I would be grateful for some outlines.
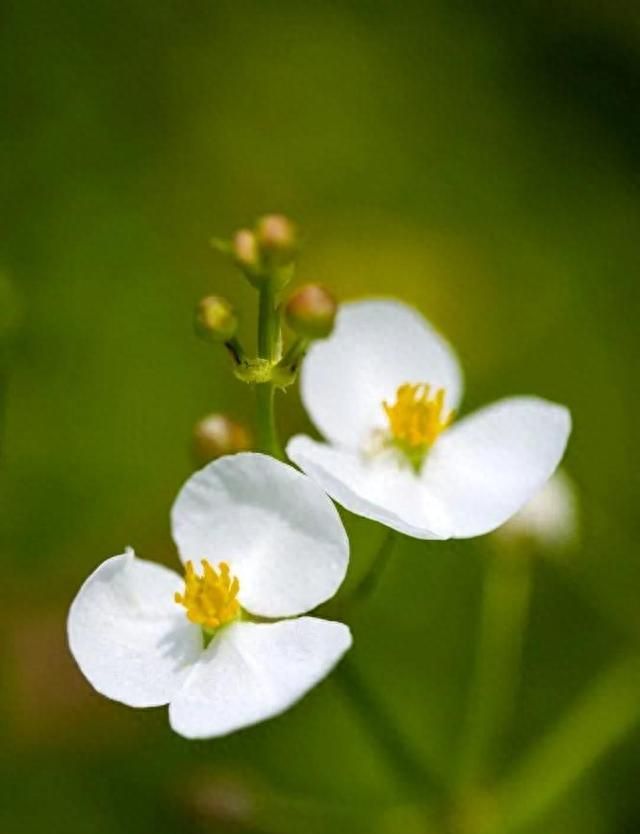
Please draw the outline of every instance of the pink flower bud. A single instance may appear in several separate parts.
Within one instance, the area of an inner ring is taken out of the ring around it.
[[[285,317],[288,325],[296,334],[311,339],[323,338],[329,335],[333,329],[337,308],[337,303],[333,295],[325,288],[316,284],[309,284],[293,292],[287,303],[285,309]]]

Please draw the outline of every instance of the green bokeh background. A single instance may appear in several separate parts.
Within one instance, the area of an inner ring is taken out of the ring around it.
[[[236,0],[50,2],[6,0],[0,37],[4,114],[0,128],[3,210],[0,228],[0,324],[4,411],[0,484],[1,629],[0,656],[0,829],[4,834],[228,831],[230,817],[249,819],[243,830],[266,834],[342,831],[405,834],[431,831],[331,678],[285,716],[217,742],[189,743],[169,733],[164,710],[130,711],[93,693],[67,655],[64,630],[66,608],[82,580],[101,560],[130,544],[144,557],[175,563],[167,508],[193,466],[188,445],[194,421],[214,409],[249,419],[253,393],[233,380],[223,353],[194,339],[191,326],[193,303],[209,291],[228,295],[240,308],[248,342],[255,323],[255,293],[207,243],[268,210],[286,211],[306,234],[298,280],[324,282],[341,298],[390,293],[416,304],[457,346],[468,378],[464,411],[507,393],[534,393],[569,404],[576,424],[565,464],[579,486],[582,546],[562,563],[538,558],[515,717],[493,765],[496,777],[506,776],[603,670],[638,648],[640,571],[638,552],[637,380],[640,211],[640,17],[636,4],[575,2],[308,2]],[[482,581],[492,545],[483,540],[447,544],[403,541],[375,597],[353,620],[356,663],[424,759],[446,779],[454,778],[478,628]],[[638,733],[631,730],[580,776],[524,834],[632,834],[640,829]],[[353,553],[350,583],[362,574],[383,534],[382,528],[348,517]],[[278,402],[283,436],[310,428],[294,392]]]

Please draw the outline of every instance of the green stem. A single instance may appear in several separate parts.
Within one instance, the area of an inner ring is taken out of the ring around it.
[[[276,309],[276,299],[272,281],[265,278],[260,287],[259,292],[258,341],[258,353],[259,357],[270,360],[274,359],[277,348],[278,336],[277,330],[278,320]]]
[[[260,358],[274,362],[277,358],[280,337],[279,326],[279,317],[276,306],[276,297],[272,281],[265,278],[259,289],[258,344],[258,354]],[[260,451],[280,459],[284,459],[284,454],[279,440],[275,418],[275,388],[273,382],[257,383],[257,407],[258,441]]]
[[[480,628],[474,675],[471,686],[459,773],[459,785],[462,790],[486,781],[492,775],[488,770],[496,758],[508,723],[511,717],[521,663],[522,642],[527,623],[531,586],[531,565],[527,553],[497,552],[490,556],[485,573]]]
[[[272,383],[263,383],[256,386],[257,401],[258,440],[260,451],[281,460],[284,459],[284,454],[278,435],[275,417],[275,388]]]
[[[372,740],[404,785],[409,785],[418,796],[429,795],[442,796],[442,785],[402,738],[393,720],[372,692],[351,659],[347,656],[336,669],[336,680],[353,706],[363,726]],[[395,530],[387,529],[381,544],[368,569],[354,589],[340,607],[342,611],[350,610],[371,597],[378,585],[400,535]]]
[[[235,366],[239,366],[246,362],[246,354],[239,340],[234,336],[225,342],[225,346],[230,355]]]
[[[359,717],[386,758],[392,761],[399,774],[421,792],[434,787],[435,781],[430,773],[400,738],[394,725],[383,708],[373,696],[355,668],[347,657],[338,667],[337,676],[343,691],[355,706]],[[258,350],[259,356],[272,362],[277,361],[280,340],[279,321],[275,295],[271,281],[265,281],[260,289],[258,332]],[[272,382],[257,384],[258,423],[260,447],[262,451],[280,459],[283,455],[277,432],[274,409],[275,390]],[[368,595],[375,588],[393,546],[395,535],[390,530],[370,569],[356,589],[356,596],[360,599]]]
[[[528,828],[531,823],[539,818],[603,755],[626,735],[640,720],[640,659],[634,655],[618,661],[599,676],[562,720],[539,741],[499,788],[497,797],[504,821],[499,834],[511,834]]]
[[[350,658],[346,656],[336,669],[335,678],[344,694],[355,708],[355,712],[374,743],[400,779],[403,785],[409,785],[420,797],[441,794],[442,790],[439,781],[401,737],[393,722],[380,702],[372,695],[371,691]]]
[[[383,539],[367,570],[346,599],[340,606],[342,610],[351,611],[372,596],[379,584],[399,537],[398,532],[388,527]]]
[[[309,339],[302,337],[298,337],[288,349],[280,362],[279,366],[291,372],[295,373],[298,369],[302,360],[304,357],[310,343]]]

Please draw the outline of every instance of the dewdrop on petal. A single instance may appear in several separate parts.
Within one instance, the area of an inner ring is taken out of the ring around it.
[[[579,534],[579,521],[578,500],[574,483],[563,470],[558,470],[540,491],[514,516],[493,534],[496,541],[510,545],[531,543],[542,549],[559,552],[568,549],[577,542]]]

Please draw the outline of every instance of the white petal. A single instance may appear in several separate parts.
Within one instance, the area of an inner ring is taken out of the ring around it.
[[[457,359],[450,346],[415,309],[397,301],[385,300],[368,300],[341,305],[334,330],[330,337],[313,345],[302,367],[301,382],[301,395],[308,414],[319,431],[333,443],[355,449],[366,443],[372,429],[387,426],[382,404],[384,400],[393,402],[398,388],[403,383],[425,383],[446,389],[446,406],[455,409],[460,401],[462,390],[462,376]]]
[[[337,510],[327,496],[313,481],[290,466],[262,454],[244,453],[222,458],[210,464],[189,479],[179,494],[172,511],[173,535],[183,561],[206,559],[215,565],[225,560],[240,582],[239,601],[244,608],[254,614],[266,617],[292,616],[308,611],[333,596],[344,578],[348,562],[348,540]]]
[[[267,624],[239,622],[224,628],[208,647],[181,690],[171,702],[169,712],[171,727],[186,738],[206,738],[225,735],[277,715],[289,708],[327,675],[351,645],[351,635],[347,626],[340,623],[307,617]]]
[[[337,502],[352,512],[381,523],[412,537],[427,539],[447,538],[449,534],[449,520],[436,498],[429,499],[423,485],[408,465],[401,469],[396,460],[378,456],[366,457],[357,452],[348,451],[317,442],[305,436],[295,436],[287,445],[287,454],[298,466],[312,478]]]
[[[145,707],[166,704],[179,689],[202,651],[202,637],[200,629],[188,621],[183,610],[172,599],[176,590],[182,589],[182,581],[176,573],[160,565],[137,559],[131,550],[102,563],[86,580],[72,603],[67,624],[70,649],[82,672],[97,691],[110,698],[134,707]]]
[[[532,397],[517,397],[503,400],[481,410],[455,424],[440,437],[431,452],[422,473],[422,480],[429,496],[438,502],[449,517],[452,537],[464,538],[485,534],[502,524],[522,507],[550,478],[562,458],[571,429],[571,417],[565,407]]]

